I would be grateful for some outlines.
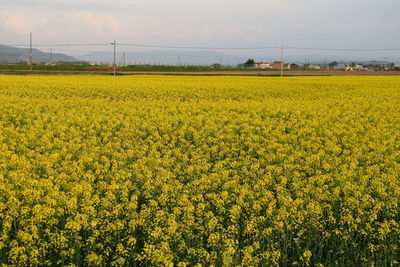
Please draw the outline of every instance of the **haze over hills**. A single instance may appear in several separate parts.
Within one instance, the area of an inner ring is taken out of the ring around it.
[[[12,63],[29,62],[29,48],[19,48],[10,46],[0,45],[0,63]],[[53,63],[54,62],[77,62],[78,60],[71,56],[65,54],[59,53],[53,53],[51,57],[51,53],[44,52],[34,48],[32,51],[33,62],[36,63],[50,62],[51,59]]]
[[[247,59],[246,57],[211,51],[156,51],[129,52],[117,52],[116,56],[118,64],[124,64],[124,60],[126,64],[138,64],[183,65],[198,65],[203,64],[210,65],[216,63],[228,65],[235,65],[244,61]],[[79,59],[98,63],[113,63],[113,53],[109,52],[94,52],[78,57]]]
[[[152,50],[147,51],[133,52],[117,52],[116,57],[117,64],[144,64],[167,65],[209,65],[217,63],[224,65],[236,65],[244,62],[251,57],[256,61],[262,61],[271,62],[280,60],[279,51],[267,51],[263,53],[259,51],[253,54],[247,51],[246,55],[234,54],[204,50],[186,50],[182,51],[174,50],[162,50],[158,51]],[[331,61],[348,62],[388,61],[393,62],[400,62],[400,58],[393,56],[357,56],[349,54],[343,55],[336,55],[332,53],[297,54],[293,53],[286,53],[284,60],[287,62],[312,63],[326,63]],[[111,64],[113,61],[113,52],[92,52],[84,55],[76,56],[78,59],[98,64]]]
[[[224,52],[204,50],[146,50],[148,51],[124,52],[118,51],[116,55],[116,63],[129,65],[140,64],[163,65],[204,65],[221,64],[227,66],[231,66],[243,63],[248,59],[251,58],[258,62],[262,61],[267,62],[280,61],[279,50],[253,51],[232,51]],[[299,53],[295,51],[285,51],[284,62],[311,63],[327,63],[331,61],[346,62],[359,62],[380,61],[400,63],[400,57],[392,54],[390,55],[379,54],[371,55],[354,55],[350,53],[335,54],[331,52]],[[78,55],[69,55],[61,53],[52,53],[52,62],[77,62],[82,61],[100,64],[112,64],[113,60],[113,54],[110,50],[109,52],[95,52],[81,53]],[[0,63],[17,63],[29,61],[29,48],[19,48],[10,46],[0,45]],[[33,48],[33,59],[34,63],[50,62],[50,53]]]

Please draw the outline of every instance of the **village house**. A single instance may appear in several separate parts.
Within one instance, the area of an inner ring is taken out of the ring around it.
[[[342,63],[338,63],[337,65],[332,68],[335,70],[346,70],[347,66],[346,64]]]
[[[354,64],[356,65],[352,66],[352,70],[359,71],[365,70],[364,69],[364,67],[363,66],[359,64]]]
[[[314,70],[320,70],[321,68],[321,66],[320,65],[308,64],[307,67],[307,69]]]
[[[280,69],[281,67],[281,62],[279,61],[274,61],[272,65],[272,68],[275,69]]]
[[[305,66],[303,64],[297,63],[290,63],[292,64],[287,64],[289,65],[288,68],[289,69],[301,69]]]
[[[255,64],[255,68],[264,69],[268,69],[272,68],[272,63],[264,62],[256,62]]]
[[[283,68],[286,69],[291,69],[291,64],[287,63],[289,64],[284,64]]]
[[[382,70],[382,66],[379,64],[367,64],[369,65],[365,65],[364,68],[369,71],[380,71]]]
[[[281,61],[274,61],[273,65],[272,63],[272,68],[275,69],[281,69]],[[285,69],[290,69],[290,65],[292,64],[285,64],[284,62],[283,67]]]

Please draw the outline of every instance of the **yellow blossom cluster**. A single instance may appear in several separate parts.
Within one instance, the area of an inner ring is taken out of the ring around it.
[[[400,258],[400,77],[293,77],[289,78],[178,76],[59,76],[37,77],[0,76],[0,265],[29,266],[47,265],[86,266],[399,266]]]

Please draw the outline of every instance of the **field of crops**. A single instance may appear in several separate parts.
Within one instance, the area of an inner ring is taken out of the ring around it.
[[[112,265],[183,266],[271,266],[399,266],[400,248],[400,77],[302,77],[282,78],[243,77],[133,76],[118,77],[82,76],[33,77],[0,76],[0,264],[23,265],[67,265],[108,266]]]

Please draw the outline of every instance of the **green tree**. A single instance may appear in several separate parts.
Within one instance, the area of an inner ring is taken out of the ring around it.
[[[328,64],[329,68],[333,68],[337,66],[339,64],[335,61],[333,61]]]
[[[246,64],[244,64],[246,68],[254,67],[255,66],[255,62],[254,59],[249,59],[244,63]]]

